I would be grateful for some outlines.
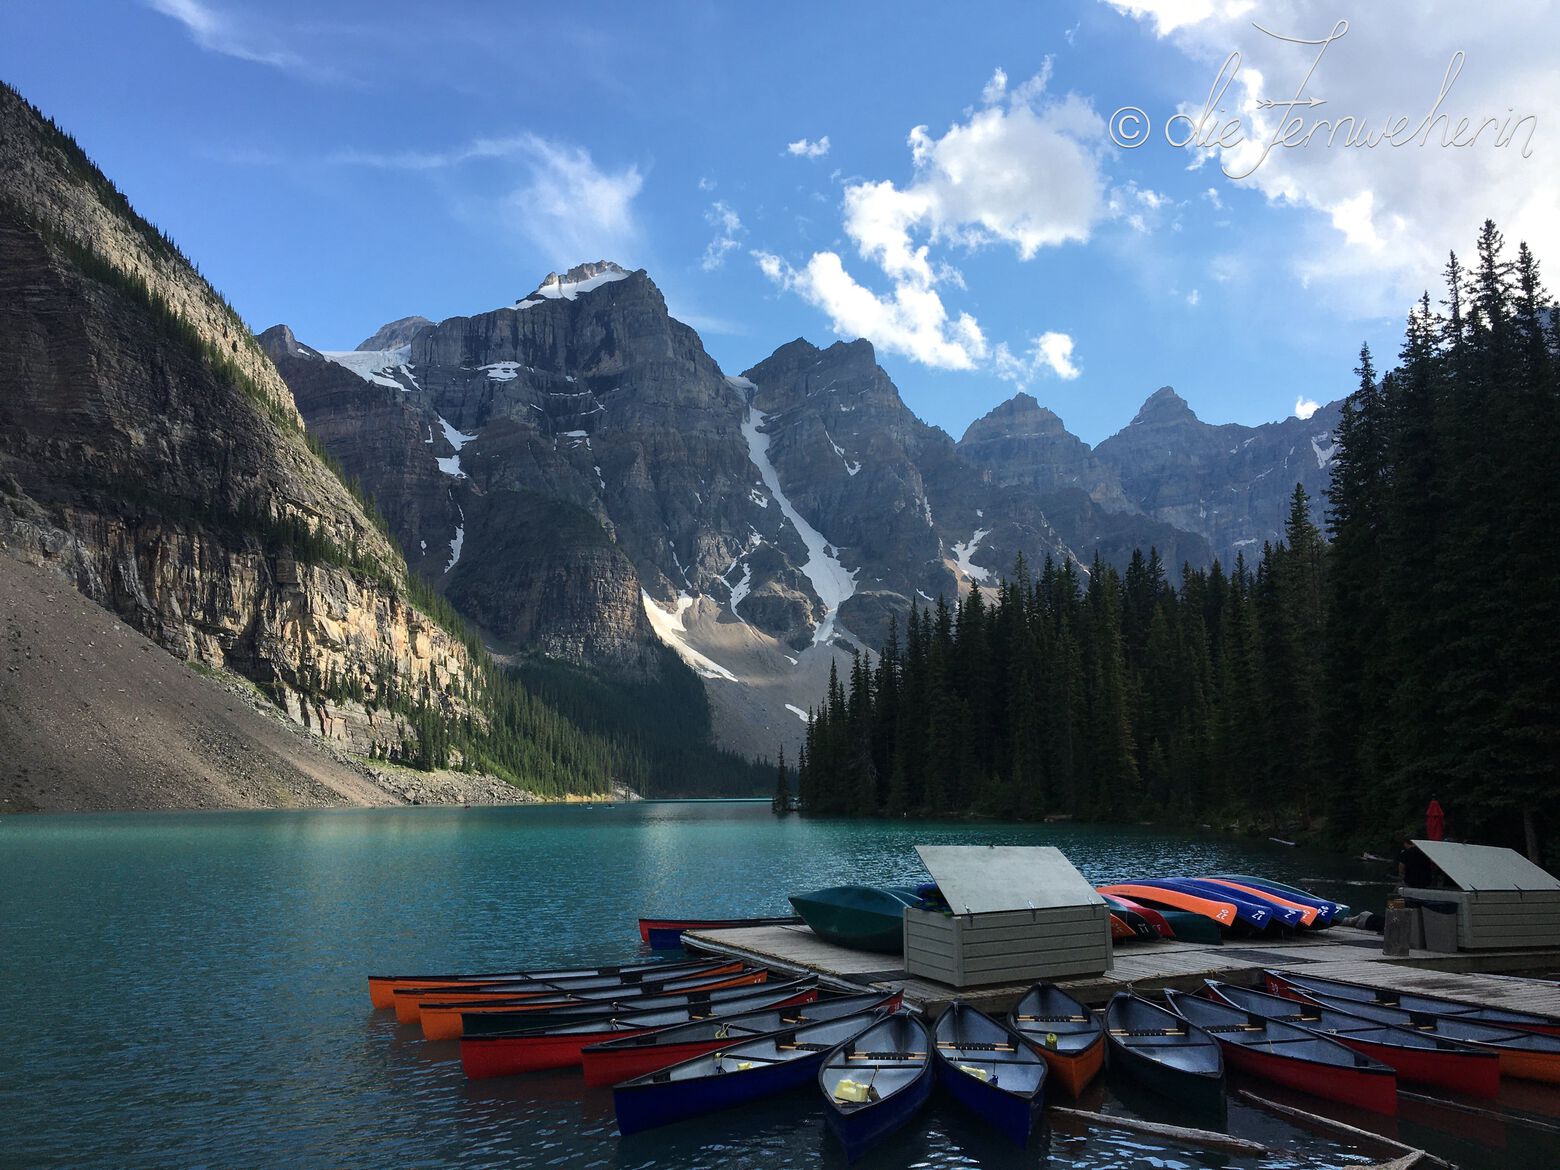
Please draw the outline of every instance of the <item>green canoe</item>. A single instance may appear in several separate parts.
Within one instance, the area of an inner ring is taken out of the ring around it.
[[[900,955],[903,951],[903,909],[918,904],[917,894],[912,887],[887,887],[841,886],[790,896],[789,900],[797,913],[816,934],[828,941],[847,948]]]

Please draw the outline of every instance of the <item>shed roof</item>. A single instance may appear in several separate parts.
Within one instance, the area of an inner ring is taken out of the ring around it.
[[[1545,890],[1560,890],[1560,881],[1525,857],[1508,848],[1443,841],[1415,840],[1414,844],[1459,888],[1470,891],[1484,890],[1497,891]]]
[[[1103,904],[1103,899],[1058,848],[1041,846],[947,846],[917,845],[916,850],[953,911],[962,914]]]

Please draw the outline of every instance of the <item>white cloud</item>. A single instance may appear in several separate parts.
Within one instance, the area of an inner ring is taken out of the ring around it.
[[[1322,405],[1316,401],[1308,400],[1301,396],[1296,399],[1294,410],[1294,416],[1302,420],[1308,420]]]
[[[827,312],[837,332],[868,337],[883,348],[938,368],[975,369],[993,354],[978,322],[968,313],[949,310],[939,289],[964,289],[963,275],[932,249],[1009,246],[1021,260],[1030,260],[1044,247],[1085,240],[1107,213],[1101,167],[1105,125],[1088,102],[1073,95],[1048,101],[1049,58],[1040,73],[1014,88],[999,68],[982,91],[985,105],[935,138],[924,124],[907,135],[914,174],[904,186],[889,180],[849,182],[845,188],[842,226],[860,258],[874,265],[891,286],[878,294],[848,272],[837,251],[817,252],[799,269],[768,253],[754,253],[767,277]],[[1055,369],[1071,368],[1067,354],[1055,349]],[[1159,199],[1155,192],[1143,192],[1143,201]]]
[[[1220,193],[1216,187],[1208,187],[1203,194],[1203,198],[1210,202],[1216,211],[1224,208]]]
[[[518,226],[554,264],[569,264],[595,257],[624,258],[632,253],[639,235],[633,204],[643,185],[643,178],[634,165],[612,174],[599,169],[586,149],[527,135],[523,157],[529,169],[529,179],[508,198]]]
[[[716,189],[717,184],[715,180],[706,176],[701,176],[697,182],[697,186],[700,191],[708,192]]]
[[[795,292],[830,316],[832,330],[845,337],[866,337],[882,350],[904,354],[931,367],[960,370],[973,369],[988,356],[987,342],[977,322],[966,312],[952,318],[935,289],[901,281],[891,297],[881,297],[864,287],[845,271],[839,256],[832,252],[817,252],[800,271],[771,253],[757,252],[753,254],[763,274],[780,287]]]
[[[394,170],[431,171],[457,167],[473,161],[514,160],[525,169],[524,181],[503,199],[506,218],[534,243],[549,263],[565,267],[592,258],[630,259],[640,236],[633,203],[643,186],[643,175],[632,165],[615,172],[603,171],[582,146],[548,140],[530,132],[507,137],[484,138],[444,151],[414,150],[379,152],[350,149],[337,152],[327,160],[335,164]]]
[[[1029,347],[1022,356],[1013,354],[1005,343],[999,343],[994,354],[994,368],[999,377],[1022,388],[1027,386],[1039,376],[1049,374],[1065,380],[1073,380],[1080,376],[1081,370],[1073,360],[1074,340],[1070,335],[1060,332],[1048,331],[1032,338]]]
[[[1186,302],[1189,306],[1196,307],[1200,302],[1200,291],[1194,287],[1186,296]]]
[[[1242,52],[1241,70],[1224,96],[1222,118],[1240,118],[1246,141],[1197,155],[1265,196],[1272,205],[1300,211],[1285,260],[1296,278],[1355,315],[1396,316],[1425,286],[1437,287],[1448,250],[1469,251],[1481,220],[1493,217],[1512,243],[1525,238],[1541,259],[1560,255],[1560,185],[1550,182],[1543,133],[1560,98],[1560,72],[1553,68],[1554,3],[1501,6],[1498,20],[1477,6],[1376,5],[1350,15],[1349,28],[1317,61],[1318,47],[1289,43],[1279,37],[1326,38],[1336,25],[1337,9],[1318,0],[1285,0],[1262,6],[1259,31],[1247,4],[1218,0],[1105,0],[1170,39],[1188,58],[1181,109],[1198,118],[1215,75],[1233,49]],[[1319,127],[1306,146],[1266,148],[1290,118],[1301,118],[1301,133]],[[1403,145],[1346,145],[1350,135],[1383,134],[1404,118]],[[1305,82],[1303,96],[1325,100],[1317,107],[1261,108],[1262,99],[1288,101]],[[1465,117],[1464,142],[1487,119],[1495,119],[1472,146],[1445,146]],[[1446,88],[1455,51],[1467,55]],[[1420,128],[1437,114],[1447,116],[1421,137]],[[1511,135],[1507,146],[1493,145],[1505,132]]]
[[[829,153],[831,146],[829,135],[824,135],[814,142],[804,137],[787,145],[787,153],[794,156],[809,158],[817,158],[825,156]]]
[[[715,201],[705,213],[706,222],[716,229],[716,234],[707,246],[701,261],[701,268],[707,272],[722,267],[728,254],[740,246],[740,237],[746,232],[738,214],[725,201]]]
[[[253,27],[244,17],[214,6],[205,0],[143,0],[147,7],[182,24],[198,46],[207,51],[295,72],[318,72],[301,56],[278,43],[275,37]]]

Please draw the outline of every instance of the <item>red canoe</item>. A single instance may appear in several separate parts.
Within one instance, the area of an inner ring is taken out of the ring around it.
[[[654,1010],[580,1019],[578,1023],[518,1033],[461,1037],[460,1047],[463,1070],[469,1079],[482,1079],[580,1065],[584,1046],[697,1020],[769,1008],[793,1006],[815,1000],[818,992],[814,980],[805,979],[771,986],[753,994],[713,1002],[709,1000]]]
[[[1430,1013],[1438,1016],[1560,1037],[1560,1018],[1491,1005],[1484,1005],[1416,992],[1406,992],[1387,987],[1378,987],[1319,977],[1301,972],[1263,971],[1267,991],[1290,998],[1299,998],[1290,991],[1291,986],[1304,991],[1315,991],[1362,1003],[1414,1012]]]
[[[676,918],[672,919],[640,918],[638,922],[642,942],[649,944],[652,931],[688,931],[743,928],[782,925],[800,925],[803,921],[797,916],[779,917],[706,919]]]
[[[376,1009],[383,1010],[395,1007],[394,994],[397,989],[416,987],[458,987],[474,983],[550,982],[562,979],[589,978],[611,975],[624,977],[625,981],[635,974],[657,970],[667,965],[657,959],[631,964],[610,965],[599,967],[533,970],[474,974],[461,974],[368,976],[371,1004]]]
[[[1400,1079],[1486,1099],[1499,1096],[1500,1064],[1497,1054],[1407,1029],[1382,1024],[1329,1008],[1302,1003],[1254,990],[1210,981],[1207,986],[1213,998],[1262,1017],[1307,1028],[1394,1068]]]
[[[1218,1001],[1166,990],[1166,998],[1174,1012],[1213,1035],[1222,1047],[1227,1065],[1311,1095],[1389,1115],[1397,1114],[1396,1075],[1391,1067],[1304,1027],[1265,1018]]]

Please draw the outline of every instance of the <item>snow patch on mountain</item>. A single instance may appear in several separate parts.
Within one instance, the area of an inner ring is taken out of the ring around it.
[[[455,450],[456,455],[436,458],[441,472],[454,478],[465,478],[465,474],[461,468],[459,453],[464,446],[475,439],[477,435],[468,435],[461,432],[441,416],[436,416],[445,438]]]
[[[580,295],[589,293],[607,284],[625,279],[631,274],[612,262],[602,261],[577,266],[562,274],[554,272],[549,274],[535,291],[518,303],[517,307],[523,307],[528,303],[534,303],[539,299],[567,300],[573,301]]]
[[[695,671],[706,678],[740,682],[736,675],[687,644],[686,613],[695,601],[687,592],[679,593],[674,613],[668,614],[647,592],[642,590],[642,604],[653,631],[661,642],[671,648]]]
[[[955,543],[952,547],[959,570],[971,581],[984,582],[990,579],[990,570],[974,565],[971,559],[979,547],[981,541],[990,533],[991,529],[977,528],[969,541]]]
[[[801,569],[825,607],[825,616],[815,629],[814,644],[826,644],[833,638],[837,613],[841,605],[854,594],[856,586],[855,571],[846,570],[839,560],[835,549],[817,530],[802,517],[782,490],[777,472],[768,456],[771,436],[760,430],[767,417],[755,407],[751,406],[741,428],[748,445],[750,456],[770,494],[802,540],[809,554]]]
[[[1324,432],[1311,438],[1310,444],[1317,461],[1318,469],[1324,468],[1331,462],[1338,448],[1338,444],[1331,432]],[[1320,441],[1328,441],[1329,445],[1324,448],[1320,445]]]
[[[406,345],[394,349],[365,351],[318,351],[321,356],[349,370],[367,382],[393,389],[405,391],[408,387],[404,381],[397,380],[392,374],[398,372],[415,387],[416,383],[408,363],[411,347]]]

